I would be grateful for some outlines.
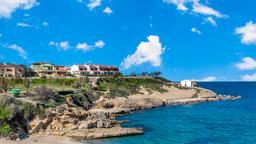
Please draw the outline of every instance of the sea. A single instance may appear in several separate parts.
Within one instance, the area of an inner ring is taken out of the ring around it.
[[[120,120],[129,120],[129,123],[122,124],[125,127],[141,127],[145,129],[145,133],[141,135],[105,139],[87,141],[84,143],[93,144],[256,144],[256,82],[210,82],[208,83],[199,83],[199,86],[215,91],[217,93],[225,95],[242,96],[242,99],[231,101],[223,101],[202,103],[198,104],[174,106],[169,106],[146,110],[136,112],[130,115],[119,117]]]

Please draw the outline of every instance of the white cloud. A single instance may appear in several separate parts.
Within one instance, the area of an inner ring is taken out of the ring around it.
[[[248,22],[245,26],[237,28],[236,28],[235,32],[238,36],[239,34],[241,38],[241,41],[242,43],[247,45],[251,44],[256,45],[256,24],[251,21],[249,22]]]
[[[199,0],[197,1],[198,0],[194,0],[193,6],[193,10],[191,10],[195,13],[196,13],[208,16],[214,16],[218,18],[226,18],[229,16],[221,14],[219,11],[214,10],[214,9],[200,3],[199,4]]]
[[[204,19],[204,23],[209,23],[214,26],[217,26],[217,23],[213,17],[208,17]]]
[[[202,34],[200,30],[194,27],[190,30],[194,33],[196,33],[200,35],[201,34]]]
[[[11,45],[5,45],[4,47],[17,51],[17,52],[21,58],[26,59],[27,59],[27,54],[25,50],[21,47],[15,44]]]
[[[109,15],[113,13],[112,9],[110,7],[106,7],[103,11],[104,13],[109,14]]]
[[[100,40],[96,42],[95,43],[94,47],[99,48],[103,48],[105,45],[105,43],[101,40]]]
[[[86,52],[89,51],[93,50],[97,48],[103,48],[105,45],[105,43],[101,40],[98,41],[93,44],[95,45],[90,45],[86,43],[79,43],[76,45],[76,49],[81,50]]]
[[[249,57],[246,57],[242,59],[242,62],[236,64],[236,67],[240,70],[251,70],[256,69],[256,62],[253,58]]]
[[[43,22],[42,25],[44,26],[48,26],[49,25],[48,22]]]
[[[65,51],[70,48],[69,42],[68,41],[64,41],[59,43],[59,47],[63,49]]]
[[[87,6],[89,9],[90,10],[96,9],[95,8],[100,6],[102,2],[102,0],[90,0],[90,1],[87,5]]]
[[[216,25],[216,21],[213,18],[213,17],[218,18],[228,18],[228,16],[223,14],[220,12],[208,6],[206,6],[210,4],[207,2],[204,3],[206,4],[201,3],[200,0],[163,0],[163,2],[168,4],[172,4],[176,6],[178,10],[185,12],[189,12],[193,14],[199,14],[208,17],[204,20],[207,22],[209,22],[213,25]]]
[[[21,9],[26,10],[30,9],[34,6],[38,4],[37,1],[38,0],[0,0],[0,17],[7,18],[11,18],[12,13],[16,11],[17,9]]]
[[[196,80],[196,81],[209,82],[216,81],[217,79],[217,77],[213,76],[209,76],[201,79]]]
[[[256,81],[256,73],[250,75],[248,74],[241,76],[241,79],[245,81]]]
[[[69,42],[68,41],[56,42],[53,41],[49,42],[50,47],[51,46],[55,46],[59,48],[60,48],[65,51],[71,48]]]
[[[178,10],[185,11],[189,10],[190,9],[186,7],[186,3],[190,2],[188,1],[190,0],[163,0],[163,2],[168,4],[172,4],[176,5]]]
[[[31,27],[33,26],[23,22],[20,22],[16,24],[18,25],[16,26],[21,27]]]
[[[91,50],[91,46],[90,46],[86,43],[79,43],[76,45],[76,49],[80,50],[87,51]]]
[[[134,65],[140,65],[148,62],[151,63],[152,66],[160,66],[161,64],[161,57],[165,50],[166,49],[162,47],[162,45],[159,40],[159,38],[160,37],[151,35],[147,37],[148,41],[146,42],[141,42],[137,48],[137,49],[134,54],[130,55],[129,55],[125,58],[121,64],[121,66],[123,69],[127,69],[133,66]]]

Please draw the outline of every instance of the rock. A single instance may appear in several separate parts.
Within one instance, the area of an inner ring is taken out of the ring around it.
[[[78,128],[79,129],[90,129],[98,127],[97,126],[97,121],[95,120],[91,120],[87,121],[83,121],[79,123]]]
[[[110,128],[111,126],[111,122],[108,118],[107,120],[98,120],[97,123],[97,128]]]
[[[51,135],[64,136],[72,138],[79,140],[92,139],[104,138],[115,137],[125,136],[132,135],[143,134],[144,130],[141,128],[128,128],[114,127],[112,128],[101,128],[85,129],[79,130],[63,131],[59,132],[61,131],[46,132],[42,133],[45,135]]]

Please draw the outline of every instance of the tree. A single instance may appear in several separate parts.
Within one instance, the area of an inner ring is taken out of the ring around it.
[[[152,72],[151,75],[153,77],[158,77],[162,75],[162,72],[158,71],[154,72]]]
[[[123,74],[119,72],[117,72],[113,74],[113,76],[114,78],[123,77]]]
[[[159,71],[155,71],[157,72],[154,72],[154,76],[157,77],[161,76],[162,74],[163,73]]]
[[[143,72],[142,71],[141,76],[148,76],[148,72]]]
[[[134,72],[132,72],[131,71],[130,76],[135,76],[136,78],[137,74]]]

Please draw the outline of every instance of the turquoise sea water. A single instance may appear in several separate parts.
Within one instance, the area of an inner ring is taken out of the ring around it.
[[[128,120],[131,122],[122,125],[126,127],[141,127],[145,128],[145,134],[141,135],[117,138],[115,138],[87,141],[87,143],[96,144],[220,144],[224,143],[227,144],[256,144],[256,83],[200,83],[200,86],[211,89],[220,94],[237,95],[241,95],[243,99],[234,101],[225,101],[179,106],[171,106],[142,111],[133,114],[118,118],[121,119]]]

